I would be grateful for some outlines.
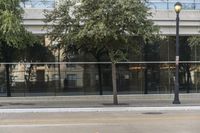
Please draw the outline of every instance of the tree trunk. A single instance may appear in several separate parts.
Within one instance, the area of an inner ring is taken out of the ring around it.
[[[101,74],[102,76],[101,71],[101,64],[98,64],[98,70],[99,84],[99,94],[102,95],[103,95],[102,82],[102,78]]]
[[[99,95],[103,95],[102,81],[102,76],[101,72],[102,74],[101,68],[101,64],[97,64],[98,68],[98,76],[99,80],[98,78],[99,84],[98,82],[99,86]],[[94,57],[97,59],[97,63],[98,62],[102,61],[100,60],[100,56],[99,57],[98,55]]]
[[[6,64],[5,66],[6,70],[6,81],[7,93],[7,97],[11,97],[11,93],[10,82],[10,72],[9,67],[10,69],[10,64]],[[5,43],[3,46],[3,54],[5,62],[8,63],[11,61],[11,56],[10,53],[11,55],[11,51],[9,47],[9,45],[8,47]]]
[[[31,91],[31,87],[30,83],[32,83],[30,81],[31,77],[31,73],[33,68],[33,64],[30,64],[30,66],[28,70],[28,75],[25,75],[25,79],[26,89],[25,91],[24,89],[24,96],[27,89],[29,91]]]
[[[60,92],[61,88],[61,76],[60,63],[60,43],[58,46],[58,78],[59,76],[58,83],[58,89]],[[55,87],[55,97],[57,94],[56,88]]]
[[[148,79],[147,76],[148,76],[147,72],[148,70],[147,69],[147,65],[144,73],[145,81],[145,83],[144,94],[148,94],[148,85],[147,82],[148,84],[147,79]]]
[[[6,64],[6,79],[7,93],[7,97],[11,97],[11,93],[10,84],[10,77],[9,64]]]
[[[187,76],[186,80],[187,79],[186,81],[187,85],[187,93],[190,93],[190,81],[191,77],[189,68],[189,64],[188,63],[186,70]]]
[[[117,91],[117,87],[116,76],[116,64],[114,63],[112,63],[112,78],[113,92],[113,104],[118,105]]]
[[[58,73],[59,77],[58,88],[60,92],[61,89],[61,73],[60,66],[60,62],[59,60],[58,69]],[[55,90],[55,94],[56,96],[56,92]]]

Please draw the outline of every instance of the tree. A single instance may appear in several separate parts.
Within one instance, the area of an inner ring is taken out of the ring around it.
[[[145,6],[147,1],[139,0],[83,0],[78,3],[71,0],[65,0],[60,6],[51,12],[46,14],[46,22],[53,22],[52,30],[49,31],[49,35],[53,41],[59,41],[63,47],[67,47],[73,45],[80,51],[86,49],[92,53],[106,52],[109,58],[112,63],[112,68],[113,96],[114,104],[118,104],[117,94],[116,75],[116,62],[123,61],[127,60],[127,54],[129,49],[135,49],[140,43],[138,40],[146,41],[151,39],[156,30],[153,24],[152,20],[148,19],[151,15],[148,7]]]
[[[21,7],[20,6],[20,0],[1,0],[0,3],[0,42],[1,50],[0,48],[1,56],[1,60],[6,62],[7,63],[11,62],[12,60],[12,48],[16,48],[18,49],[26,47],[28,45],[30,45],[35,42],[34,41],[35,39],[32,34],[25,30],[25,29],[22,24],[22,15],[23,11]],[[7,96],[11,96],[10,83],[9,74],[10,76],[9,68],[9,64],[6,64],[6,76],[7,92]]]

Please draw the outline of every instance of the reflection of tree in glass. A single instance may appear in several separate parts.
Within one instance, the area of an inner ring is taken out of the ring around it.
[[[180,87],[181,87],[186,90],[187,93],[189,93],[191,89],[192,80],[191,79],[191,67],[192,67],[191,63],[181,63],[180,66],[179,71],[180,69]],[[191,59],[191,54],[192,52],[190,46],[188,44],[188,37],[184,36],[186,37],[180,37],[180,60],[183,61],[190,61]]]
[[[193,3],[183,3],[183,9],[194,9],[195,8],[195,4]]]
[[[22,3],[24,8],[26,7],[26,2],[30,0],[21,0]]]
[[[32,0],[32,3],[33,7],[47,8],[51,8],[54,7],[54,0]]]

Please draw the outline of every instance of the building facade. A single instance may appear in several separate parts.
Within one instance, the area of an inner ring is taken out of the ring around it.
[[[148,6],[151,8],[152,16],[151,18],[160,29],[160,33],[166,37],[161,42],[154,42],[153,44],[145,46],[139,54],[129,53],[129,62],[121,62],[117,64],[117,78],[118,90],[120,94],[165,94],[173,93],[174,89],[175,65],[175,37],[176,21],[175,19],[176,15],[174,11],[174,4],[179,1],[183,4],[183,9],[180,14],[180,63],[180,67],[179,71],[180,75],[180,93],[200,93],[200,46],[189,47],[188,42],[188,37],[195,35],[199,35],[200,27],[200,0],[153,0],[149,0]],[[11,69],[11,80],[12,96],[48,95],[67,95],[112,94],[111,63],[105,59],[104,62],[97,62],[94,58],[89,55],[87,55],[76,57],[71,57],[66,61],[62,56],[62,50],[59,49],[53,53],[55,57],[55,62],[51,62],[17,63],[13,63]],[[54,10],[52,9],[62,2],[58,0],[49,0],[45,1],[41,0],[28,0],[21,4],[25,11],[23,18],[23,24],[26,28],[29,31],[44,38],[44,45],[48,45],[49,41],[46,35],[46,30],[44,29],[45,23],[43,22],[44,18],[44,10]],[[2,63],[0,73],[2,73],[0,79],[1,84],[0,93],[1,96],[6,96],[6,92],[4,70],[4,66]]]

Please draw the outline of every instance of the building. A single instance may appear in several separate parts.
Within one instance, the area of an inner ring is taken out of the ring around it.
[[[180,68],[180,93],[196,93],[200,92],[200,48],[199,46],[189,47],[187,40],[188,37],[199,34],[200,28],[200,0],[149,0],[148,6],[151,8],[152,15],[152,19],[156,25],[160,27],[161,34],[166,35],[165,41],[156,43],[148,46],[144,49],[143,54],[135,56],[130,54],[130,62],[118,64],[118,90],[120,94],[148,94],[173,93],[174,87],[175,61],[175,41],[174,39],[176,26],[175,19],[174,4],[179,1],[184,5],[180,15],[181,20],[180,23],[180,44],[181,42],[180,51],[180,57],[181,61]],[[111,73],[111,68],[109,62],[99,64],[94,62],[96,60],[85,57],[73,60],[78,62],[76,63],[72,62],[68,63],[33,63],[29,82],[25,81],[28,74],[27,72],[30,67],[29,64],[21,64],[17,63],[13,65],[12,78],[12,95],[15,96],[44,95],[61,95],[106,94],[112,94]],[[44,17],[43,13],[44,9],[51,10],[57,6],[62,0],[49,0],[45,1],[41,0],[29,0],[21,4],[25,10],[23,25],[30,31],[35,34],[43,37],[47,45],[49,39],[45,37],[46,32],[43,28],[45,24],[43,21]],[[4,96],[6,91],[4,83],[4,75],[1,79],[2,85],[0,92]],[[59,50],[54,53],[56,61],[62,61],[62,57]]]

